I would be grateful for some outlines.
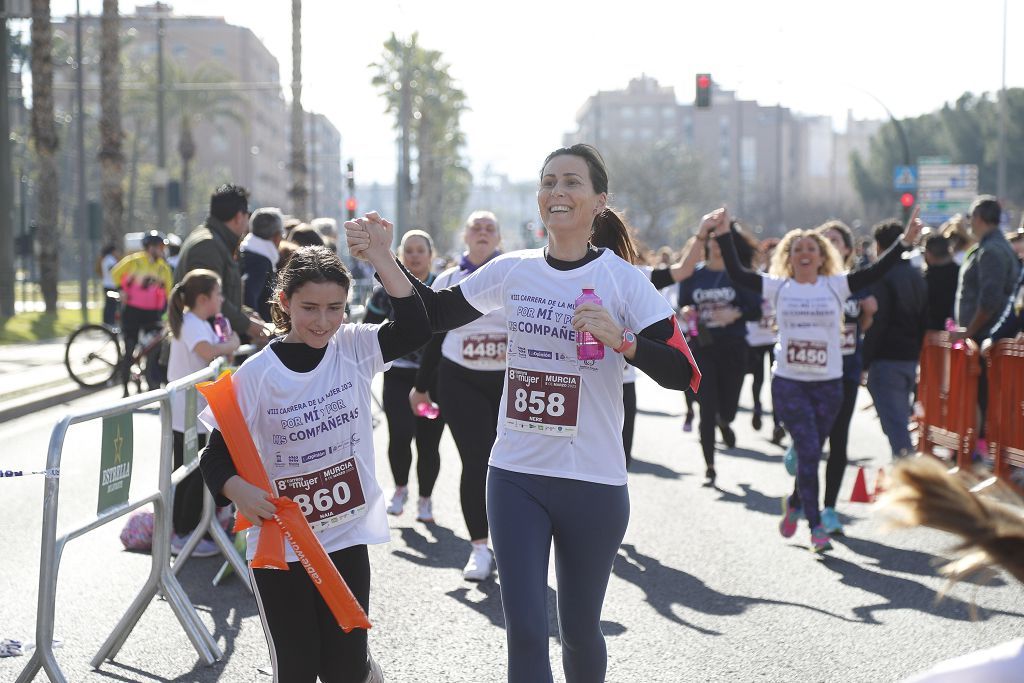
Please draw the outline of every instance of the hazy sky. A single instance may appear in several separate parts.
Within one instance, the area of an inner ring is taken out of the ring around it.
[[[479,176],[485,166],[516,179],[535,179],[539,163],[573,126],[577,110],[595,91],[625,88],[630,78],[645,73],[674,88],[680,102],[692,102],[695,73],[708,71],[719,85],[771,106],[778,102],[799,112],[832,115],[841,128],[848,108],[859,118],[885,118],[884,109],[864,91],[880,99],[899,117],[925,113],[967,91],[996,91],[1001,85],[1004,0],[862,0],[844,3],[822,0],[675,2],[649,0],[566,2],[526,0],[504,3],[458,0],[369,0],[362,2],[307,0],[303,4],[304,106],[328,116],[343,134],[343,157],[355,159],[358,182],[394,180],[395,150],[392,118],[383,113],[383,101],[370,83],[370,63],[377,60],[391,31],[404,36],[418,30],[422,46],[442,51],[473,109],[463,119],[472,169]],[[279,59],[287,98],[291,66],[290,2],[286,0],[172,0],[176,14],[222,15],[231,23],[249,27]],[[1007,87],[1024,87],[1024,0],[1008,0],[1006,72]],[[53,0],[54,16],[74,11],[73,0]],[[83,12],[100,13],[101,0],[82,0]],[[121,2],[122,12],[132,11],[135,3]]]

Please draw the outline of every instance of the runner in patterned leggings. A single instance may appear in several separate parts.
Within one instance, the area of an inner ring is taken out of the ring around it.
[[[416,466],[419,495],[416,519],[421,522],[430,523],[434,521],[431,495],[440,471],[440,457],[439,446],[445,424],[443,415],[432,419],[415,412],[418,401],[410,403],[423,350],[418,349],[392,362],[391,368],[384,375],[382,398],[389,431],[388,459],[396,487],[387,508],[387,514],[401,516],[408,497],[409,476],[413,461],[412,442],[416,442]],[[430,271],[434,251],[432,238],[423,230],[410,230],[404,234],[399,247],[399,255],[407,269],[428,286],[436,277]],[[377,324],[391,317],[390,297],[383,288],[378,287],[370,296],[363,322]],[[423,387],[425,400],[437,395],[436,387],[432,384]]]
[[[488,543],[489,536],[485,492],[488,460],[496,435],[504,377],[507,336],[502,312],[494,311],[455,331],[436,334],[424,350],[411,399],[414,404],[428,399],[426,392],[435,384],[438,388],[437,397],[462,461],[460,500],[472,547],[463,575],[467,581],[482,581],[490,575],[493,562]],[[433,282],[433,289],[440,290],[457,284],[501,253],[498,249],[501,240],[500,229],[495,215],[488,211],[476,211],[469,216],[462,236],[467,248],[458,265],[441,273]]]
[[[612,565],[628,522],[629,508],[625,462],[621,439],[623,363],[633,364],[669,389],[698,388],[699,375],[675,323],[672,308],[631,261],[635,253],[625,224],[607,205],[608,175],[599,153],[586,144],[553,151],[542,167],[538,197],[539,212],[549,235],[548,247],[505,254],[488,262],[456,286],[437,292],[413,282],[422,296],[435,331],[455,329],[495,310],[501,311],[510,335],[497,439],[491,453],[487,490],[487,508],[500,581],[508,647],[508,680],[514,683],[552,682],[548,651],[547,581],[550,552],[554,545],[562,661],[567,683],[599,683],[605,680],[607,656],[599,619]],[[346,223],[349,250],[376,265],[392,258],[380,225],[371,221]],[[603,346],[603,358],[578,358],[576,336],[588,332]],[[574,303],[585,288],[592,288],[602,303]],[[603,244],[615,243],[616,249],[598,249],[589,242],[592,235]]]
[[[878,280],[901,259],[903,251],[912,245],[922,226],[915,212],[901,240],[897,242],[872,266],[853,273],[842,273],[839,254],[826,239],[814,231],[792,230],[785,236],[775,252],[770,273],[762,274],[744,268],[739,261],[725,208],[706,214],[701,231],[715,234],[720,242],[727,269],[735,283],[753,290],[774,303],[780,336],[772,385],[773,405],[792,437],[798,461],[793,493],[785,503],[780,531],[785,538],[794,535],[801,513],[805,516],[811,529],[811,547],[816,553],[831,549],[830,538],[820,520],[818,474],[822,445],[833,425],[842,403],[841,327],[844,302],[851,294]]]
[[[367,544],[387,542],[390,538],[382,491],[376,479],[371,414],[371,378],[393,360],[426,343],[430,338],[422,302],[394,262],[379,264],[378,273],[391,298],[394,320],[383,325],[343,324],[351,277],[334,251],[323,247],[306,247],[298,250],[278,275],[272,312],[279,336],[243,364],[232,377],[236,397],[273,489],[296,502],[360,605],[369,613],[370,573]],[[274,683],[384,683],[380,668],[368,654],[366,629],[343,632],[292,548],[286,544],[285,555],[289,570],[250,568],[251,581],[269,646]],[[277,510],[268,492],[240,478],[214,416],[207,408],[200,417],[212,431],[200,463],[204,481],[222,506],[234,501],[240,513],[257,525],[248,531],[246,557],[254,558],[263,522],[272,518]]]

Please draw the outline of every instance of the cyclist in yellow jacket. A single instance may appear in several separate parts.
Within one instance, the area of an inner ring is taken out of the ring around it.
[[[159,328],[173,284],[173,271],[163,257],[168,239],[160,232],[152,229],[142,239],[143,250],[124,257],[111,269],[111,277],[121,291],[122,304],[121,327],[124,339],[125,354],[122,363],[121,373],[124,395],[127,396],[132,354],[138,342],[140,330]],[[159,376],[157,363],[147,363],[146,378],[149,390],[159,387]]]

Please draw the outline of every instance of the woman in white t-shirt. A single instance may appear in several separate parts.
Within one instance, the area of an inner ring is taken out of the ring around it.
[[[534,683],[553,680],[548,657],[547,577],[550,552],[554,544],[562,660],[568,681],[604,681],[608,657],[600,625],[601,608],[616,553],[627,526],[629,511],[625,458],[622,444],[624,364],[634,364],[664,387],[679,390],[699,384],[699,375],[676,325],[673,311],[642,272],[631,265],[636,253],[621,217],[607,207],[608,175],[599,152],[582,144],[556,150],[544,161],[537,202],[549,239],[547,247],[510,253],[492,259],[454,287],[436,292],[415,281],[435,331],[459,328],[495,310],[503,314],[508,340],[497,437],[491,452],[487,484],[487,512],[501,587],[508,648],[508,681]],[[394,260],[379,222],[346,223],[350,251],[379,268]],[[577,336],[589,332],[603,353],[602,359],[578,353]],[[601,301],[576,304],[584,290],[592,290]],[[610,245],[598,250],[592,243]]]
[[[232,376],[239,407],[275,492],[295,502],[360,605],[369,613],[370,569],[367,544],[388,542],[389,534],[383,494],[376,477],[370,382],[394,360],[425,344],[431,336],[421,301],[394,262],[380,264],[377,272],[392,299],[393,319],[386,324],[343,324],[351,276],[334,251],[323,245],[299,248],[278,274],[271,312],[280,335],[246,361]],[[275,681],[292,682],[336,681],[383,682],[379,667],[368,655],[366,629],[343,632],[289,543],[284,550],[290,571],[250,567],[251,581],[271,652]],[[240,478],[209,408],[201,416],[213,428],[200,464],[204,479],[218,500],[233,500],[241,514],[257,525],[247,532],[247,559],[254,557],[263,521],[277,512],[268,492]]]
[[[212,270],[198,269],[189,272],[172,290],[168,310],[168,321],[171,332],[171,341],[168,365],[168,382],[187,376],[208,366],[215,358],[233,353],[239,346],[239,338],[220,314],[223,301],[220,277]],[[174,535],[171,542],[172,553],[176,554],[182,549],[201,518],[203,491],[202,476],[195,470],[175,486],[173,510]],[[186,399],[184,391],[175,392],[172,413],[174,469],[182,466],[184,459]],[[219,552],[212,540],[202,539],[192,553],[197,557],[213,556]],[[197,422],[197,448],[205,447],[208,431],[201,422]],[[197,395],[197,411],[205,406],[205,400]],[[208,323],[212,319],[216,320],[215,326]]]
[[[720,208],[706,215],[701,226],[702,233],[716,236],[721,244],[727,270],[734,283],[754,291],[770,302],[775,310],[779,336],[776,348],[772,385],[773,408],[789,432],[797,455],[797,470],[793,493],[785,503],[779,532],[787,538],[795,534],[800,515],[806,516],[811,532],[811,549],[818,553],[831,549],[830,537],[822,524],[819,503],[818,471],[824,439],[828,436],[841,407],[843,366],[841,336],[845,302],[852,292],[860,290],[878,280],[901,259],[903,251],[911,247],[922,226],[915,212],[901,240],[896,243],[870,267],[851,273],[842,272],[842,261],[837,251],[825,237],[813,230],[792,230],[784,236],[775,251],[769,274],[759,273],[742,266],[739,261],[726,209]]]

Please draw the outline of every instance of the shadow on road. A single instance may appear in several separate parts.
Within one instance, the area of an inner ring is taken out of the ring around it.
[[[212,635],[223,651],[223,658],[212,666],[208,667],[198,659],[192,670],[172,679],[163,678],[116,660],[105,662],[96,674],[113,680],[124,681],[150,680],[177,683],[218,680],[226,662],[230,661],[235,649],[235,642],[244,620],[257,614],[258,610],[254,597],[240,580],[233,576],[215,587],[210,582],[224,560],[220,556],[213,558],[191,558],[178,576],[182,587],[200,615],[207,615],[213,622]],[[182,630],[166,635],[170,638],[180,638],[183,647],[190,647],[187,637]],[[130,648],[133,640],[130,634],[125,646]],[[151,609],[159,601],[155,600],[147,609]],[[253,666],[261,664],[254,661]]]
[[[876,560],[875,566],[883,570],[927,576],[938,576],[938,566],[947,563],[945,558],[923,552],[898,548],[863,539],[846,536],[836,536],[833,541],[843,545],[858,554]],[[979,575],[961,580],[964,582],[987,586],[1003,586],[1007,584],[997,575]]]
[[[767,453],[747,448],[737,447],[727,448],[722,444],[718,444],[719,452],[726,455],[750,459],[762,462],[773,463],[777,463],[781,465],[782,459],[780,453]],[[771,448],[776,448],[773,444]]]
[[[677,480],[690,475],[685,473],[678,472],[668,467],[655,463],[638,459],[634,457],[629,468],[629,474],[651,475],[657,477],[667,479]]]
[[[492,625],[505,630],[505,625],[499,585],[492,580],[488,580],[475,585],[459,588],[445,593],[450,597],[487,618]],[[548,585],[547,590],[548,624],[549,638],[559,640],[559,631],[557,617],[557,593]],[[607,636],[618,636],[628,631],[624,625],[611,621],[601,621],[601,629],[603,634]]]
[[[434,523],[425,524],[419,523],[417,527],[403,527],[398,530],[405,545],[414,553],[403,550],[392,550],[393,555],[418,565],[432,568],[451,569],[462,569],[470,549],[470,543],[456,536],[452,530]],[[419,532],[419,527],[428,530],[433,540]]]
[[[1020,613],[989,609],[975,608],[961,600],[948,596],[939,600],[936,591],[915,581],[873,571],[865,567],[831,555],[824,562],[825,567],[839,574],[842,583],[879,596],[883,601],[854,608],[853,613],[864,623],[881,625],[875,614],[882,611],[910,609],[958,621],[978,620],[983,621],[994,615],[1022,617]]]
[[[801,608],[844,621],[851,620],[822,609],[798,603],[722,593],[711,588],[698,578],[680,570],[665,565],[655,558],[639,553],[632,544],[623,544],[613,566],[613,573],[620,578],[634,584],[644,591],[646,602],[666,619],[706,635],[723,635],[718,631],[707,629],[682,619],[672,608],[677,605],[705,614],[715,616],[738,616],[744,614],[751,606],[769,605]]]
[[[753,488],[750,484],[742,483],[738,486],[743,492],[742,496],[716,487],[720,494],[719,500],[723,502],[741,504],[748,510],[774,516],[781,515],[781,506],[780,497],[774,496],[768,496]]]

